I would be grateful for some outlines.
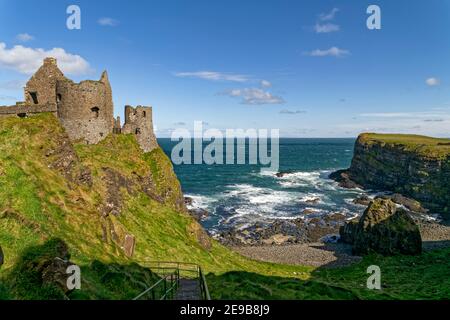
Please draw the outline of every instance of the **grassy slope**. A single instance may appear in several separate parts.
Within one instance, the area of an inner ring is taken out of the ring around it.
[[[43,288],[34,270],[43,257],[54,255],[55,238],[62,239],[68,245],[72,261],[82,267],[82,290],[70,294],[71,299],[121,299],[133,297],[155,279],[144,267],[147,260],[167,260],[199,263],[209,275],[207,280],[214,298],[341,298],[428,298],[449,296],[442,286],[448,285],[449,250],[438,251],[429,256],[410,258],[380,258],[375,262],[386,267],[386,279],[392,278],[392,285],[377,293],[364,289],[366,278],[365,268],[375,259],[368,257],[359,265],[346,269],[329,271],[300,266],[287,266],[256,262],[245,258],[214,242],[210,251],[203,249],[189,231],[194,221],[178,208],[180,189],[169,160],[160,149],[143,156],[133,137],[124,135],[109,137],[97,145],[76,144],[74,148],[80,160],[75,163],[73,171],[77,172],[86,166],[92,171],[93,187],[72,183],[58,171],[48,167],[56,160],[47,151],[56,148],[57,141],[65,140],[63,129],[52,115],[44,114],[24,119],[14,118],[0,119],[0,243],[5,254],[5,264],[0,270],[0,299],[62,298],[61,293],[51,288]],[[99,209],[105,196],[105,186],[102,179],[106,167],[119,172],[126,177],[151,175],[159,194],[167,200],[163,204],[138,191],[132,194],[121,190],[125,204],[120,215],[110,218],[137,237],[136,254],[130,259],[113,243],[102,240],[102,225]],[[404,295],[398,290],[408,288]],[[419,274],[424,281],[417,281]]]
[[[406,151],[413,151],[427,157],[445,158],[450,156],[450,139],[428,137],[419,135],[397,134],[384,134],[366,133],[360,135],[359,140],[368,144],[373,143],[381,143],[400,147],[401,148]]]
[[[5,264],[0,271],[0,275],[6,275],[14,270],[16,264],[29,247],[44,244],[52,238],[62,239],[68,244],[72,256],[71,261],[84,266],[83,279],[85,280],[83,297],[106,297],[121,298],[97,281],[98,276],[91,267],[92,261],[97,260],[108,265],[114,263],[125,265],[135,262],[145,265],[145,261],[160,260],[194,262],[202,265],[206,272],[224,272],[232,270],[246,270],[270,275],[295,276],[294,272],[307,279],[312,268],[303,267],[277,266],[252,262],[214,242],[210,251],[203,249],[189,231],[189,226],[195,223],[191,217],[176,210],[175,200],[180,188],[172,169],[170,161],[160,149],[144,156],[140,151],[133,136],[110,136],[98,145],[75,144],[75,149],[81,160],[81,165],[90,167],[95,185],[91,188],[70,183],[59,171],[49,168],[53,156],[46,156],[49,150],[56,148],[55,141],[64,137],[64,132],[54,117],[48,114],[25,119],[9,118],[0,120],[0,214],[14,211],[15,217],[0,215],[0,243],[5,255]],[[127,258],[116,245],[102,241],[102,230],[99,209],[105,196],[105,187],[101,178],[105,167],[113,169],[125,176],[151,174],[160,194],[166,197],[164,205],[139,192],[133,195],[124,192],[124,207],[120,216],[112,218],[137,237],[136,253],[132,259]]]

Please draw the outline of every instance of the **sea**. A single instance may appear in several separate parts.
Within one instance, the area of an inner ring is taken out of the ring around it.
[[[174,165],[174,169],[181,183],[184,194],[192,199],[191,209],[204,209],[210,214],[200,222],[212,235],[230,227],[240,229],[259,222],[272,221],[276,219],[296,219],[313,215],[320,217],[334,213],[340,213],[351,219],[363,213],[365,207],[352,203],[354,199],[366,193],[361,189],[346,189],[339,187],[337,183],[328,178],[329,174],[336,170],[350,167],[355,139],[324,138],[320,139],[292,138],[281,138],[279,142],[279,172],[288,173],[281,177],[277,177],[275,172],[266,172],[261,170],[261,165],[229,165],[186,164]],[[170,158],[173,147],[179,142],[173,142],[169,139],[158,139],[159,144]]]

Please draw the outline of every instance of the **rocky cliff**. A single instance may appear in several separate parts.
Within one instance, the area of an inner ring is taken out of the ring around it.
[[[450,139],[440,139],[414,135],[375,134],[369,133],[364,133],[359,136],[355,144],[354,155],[350,168],[335,173],[330,176],[340,182],[342,186],[353,187],[360,186],[367,189],[371,189],[396,192],[415,199],[421,202],[423,206],[433,212],[440,213],[450,218]]]

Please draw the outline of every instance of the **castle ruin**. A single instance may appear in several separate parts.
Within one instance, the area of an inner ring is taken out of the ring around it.
[[[96,144],[111,134],[133,134],[141,148],[144,152],[150,152],[158,146],[153,130],[152,113],[152,107],[137,106],[135,109],[131,106],[125,106],[125,120],[123,128],[120,123],[120,118],[114,119],[114,110],[111,87],[106,70],[98,81],[88,80],[76,83],[66,77],[58,67],[56,59],[52,58],[45,58],[43,64],[27,83],[24,89],[24,102],[18,102],[13,106],[0,106],[0,117],[14,116],[25,117],[45,112],[51,112],[58,118],[71,140],[76,141],[82,141],[89,144]]]

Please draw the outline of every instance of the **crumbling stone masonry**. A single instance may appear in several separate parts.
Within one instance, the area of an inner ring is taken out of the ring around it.
[[[135,109],[131,106],[125,106],[125,121],[124,125],[122,129],[122,133],[127,134],[135,134],[138,142],[144,152],[148,152],[152,150],[157,147],[157,143],[156,138],[153,131],[152,114],[152,107],[137,106]]]
[[[113,126],[114,122],[113,111],[112,91],[106,71],[104,72],[100,80],[96,81],[87,80],[79,83],[75,83],[69,80],[65,81],[58,81],[56,87],[58,116],[62,124],[65,128],[71,139],[76,140],[83,139],[88,143],[97,143],[109,134],[113,132]]]
[[[106,70],[102,75],[99,81],[88,80],[76,83],[65,77],[58,67],[56,59],[52,58],[46,58],[43,64],[27,83],[24,89],[25,102],[17,102],[15,106],[0,106],[0,117],[11,116],[25,117],[44,112],[51,112],[56,115],[72,140],[83,141],[89,144],[96,144],[105,138],[108,134],[115,133],[134,134],[140,146],[144,152],[150,152],[158,146],[153,130],[152,115],[152,108],[139,106],[135,108],[126,105],[125,112],[125,121],[124,126],[120,128],[120,118],[114,119],[114,110],[111,87]]]

